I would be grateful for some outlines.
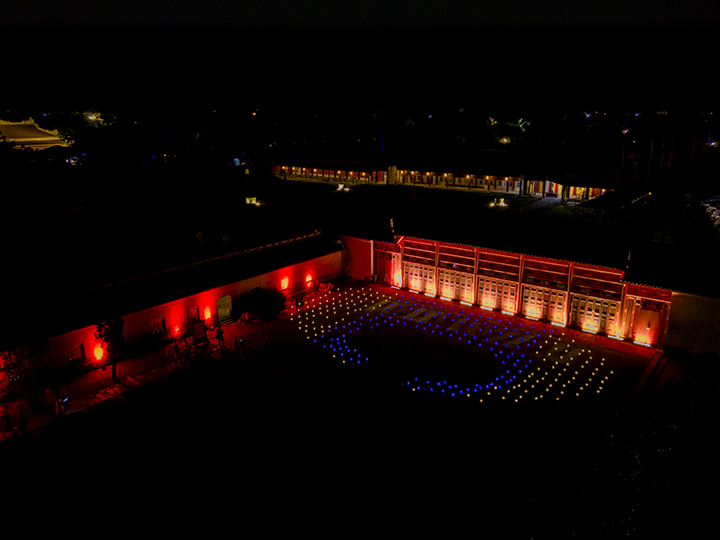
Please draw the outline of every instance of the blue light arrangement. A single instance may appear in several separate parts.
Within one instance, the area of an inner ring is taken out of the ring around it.
[[[436,339],[450,339],[488,349],[478,360],[491,360],[500,367],[497,377],[482,384],[460,385],[445,381],[409,380],[402,384],[413,391],[427,391],[457,397],[475,397],[481,402],[498,398],[509,401],[556,399],[601,392],[609,379],[604,358],[593,362],[592,351],[581,348],[551,328],[541,328],[537,323],[529,325],[508,320],[495,314],[483,317],[477,310],[454,309],[449,303],[399,291],[395,294],[381,293],[369,287],[354,290],[350,288],[316,296],[309,301],[305,310],[295,313],[291,320],[297,319],[298,329],[315,343],[322,342],[322,348],[345,365],[359,365],[370,360],[347,341],[350,335],[368,329],[407,327],[427,332]]]

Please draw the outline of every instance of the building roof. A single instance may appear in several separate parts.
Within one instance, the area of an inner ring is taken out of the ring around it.
[[[0,136],[4,136],[7,140],[24,147],[38,150],[55,146],[61,146],[66,144],[56,135],[40,129],[34,122],[12,123],[8,123],[0,121]]]

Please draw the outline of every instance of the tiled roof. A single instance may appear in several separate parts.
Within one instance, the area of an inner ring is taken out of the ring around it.
[[[65,144],[58,136],[40,129],[33,123],[6,123],[0,122],[0,136],[4,136],[8,140],[20,145],[30,148],[40,149],[52,146]]]

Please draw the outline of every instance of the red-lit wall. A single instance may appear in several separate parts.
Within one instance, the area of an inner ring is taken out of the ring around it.
[[[282,289],[281,284],[284,277],[288,278],[288,289],[292,292],[307,290],[306,279],[308,275],[312,277],[311,281],[316,283],[332,279],[339,275],[341,270],[341,253],[337,252],[313,260],[291,266],[218,288],[213,289],[145,310],[125,317],[125,333],[126,339],[147,337],[149,322],[165,316],[168,337],[176,337],[184,333],[188,310],[198,306],[201,319],[206,319],[209,327],[217,322],[218,299],[228,294],[235,303],[243,294],[257,287]]]
[[[339,237],[347,249],[346,256],[346,271],[348,276],[354,279],[362,280],[369,279],[375,272],[373,265],[373,241],[354,237],[344,236]]]
[[[91,363],[94,358],[94,354],[95,346],[100,344],[94,339],[95,326],[89,326],[58,336],[48,339],[48,348],[44,357],[45,362],[49,368],[58,368],[67,365],[73,358],[78,346],[82,343],[84,350],[86,363]]]
[[[199,308],[200,318],[205,318],[206,310],[209,316],[207,324],[211,325],[217,322],[218,300],[225,295],[230,295],[234,303],[243,294],[257,287],[281,289],[281,282],[284,277],[288,278],[288,293],[298,292],[307,288],[306,278],[311,275],[312,287],[318,283],[334,279],[342,273],[342,253],[338,251],[324,256],[221,287],[210,290],[134,313],[124,315],[124,334],[126,341],[144,339],[152,334],[152,322],[164,317],[166,330],[161,337],[178,337],[186,331],[187,310],[195,307]],[[86,359],[85,365],[101,364],[95,360],[94,351],[98,343],[94,336],[95,326],[88,326],[62,335],[53,337],[48,340],[48,350],[43,359],[50,368],[62,367],[70,362],[70,357],[82,343]]]

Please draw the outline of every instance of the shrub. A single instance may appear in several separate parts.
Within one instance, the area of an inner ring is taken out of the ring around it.
[[[257,315],[263,321],[269,321],[278,317],[285,307],[286,299],[283,293],[276,288],[266,289],[258,287],[241,296],[235,308],[241,313],[249,313]]]

